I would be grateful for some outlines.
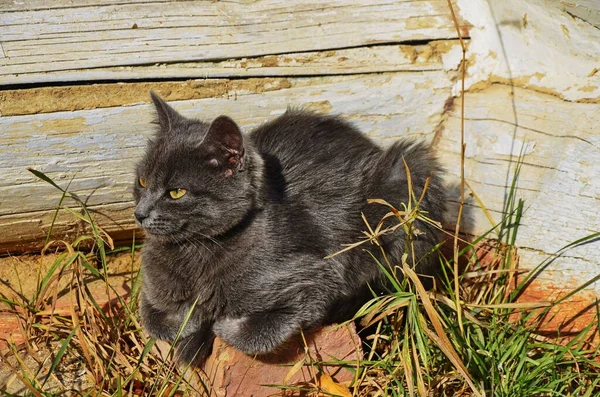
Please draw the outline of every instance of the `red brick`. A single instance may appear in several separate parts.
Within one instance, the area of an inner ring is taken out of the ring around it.
[[[332,376],[338,383],[352,381],[353,373],[348,369],[333,365],[322,366],[317,364],[311,366],[303,342],[294,343],[284,352],[260,359],[248,356],[236,350],[217,339],[214,344],[213,353],[205,366],[205,371],[215,396],[222,397],[263,397],[275,395],[281,395],[279,389],[265,385],[281,385],[293,366],[283,364],[293,364],[307,356],[307,364],[300,369],[288,380],[287,385],[301,386],[310,384],[314,377],[320,370]],[[306,336],[309,354],[314,362],[343,360],[352,362],[358,360],[362,355],[361,344],[353,324],[344,326],[330,326]]]

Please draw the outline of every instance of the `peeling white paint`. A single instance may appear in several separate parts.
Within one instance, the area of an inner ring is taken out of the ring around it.
[[[462,57],[446,1],[401,1],[335,0],[327,4],[338,12],[316,10],[310,1],[293,1],[297,12],[278,15],[277,41],[264,25],[269,9],[284,0],[265,2],[163,2],[161,6],[178,7],[168,25],[158,24],[165,18],[155,10],[149,13],[146,4],[102,5],[57,9],[49,1],[48,8],[29,12],[13,4],[3,31],[8,58],[0,58],[0,85],[64,81],[271,76],[288,76],[292,87],[268,92],[237,91],[233,96],[178,101],[173,105],[185,115],[208,119],[224,113],[234,117],[247,130],[283,112],[288,105],[307,105],[324,112],[341,114],[383,145],[404,134],[433,142],[447,169],[449,186],[456,186],[460,172],[460,77],[457,69]],[[525,154],[518,184],[526,209],[516,244],[523,246],[521,267],[532,267],[566,244],[600,230],[600,28],[564,12],[574,6],[562,0],[457,0],[460,20],[470,23],[466,104],[466,178],[495,220],[499,221],[518,155]],[[153,132],[151,105],[139,105],[0,118],[0,227],[4,241],[36,238],[47,229],[60,194],[25,171],[29,165],[48,173],[63,186],[75,175],[72,189],[89,200],[89,205],[110,215],[121,227],[132,228],[131,176],[135,160],[141,155],[145,138]],[[554,261],[539,277],[553,286],[572,288],[599,273],[598,243],[585,245]],[[467,201],[473,220],[468,231],[481,234],[492,226],[471,197]],[[595,22],[593,0],[581,0],[587,5],[582,15]],[[191,34],[187,27],[205,22],[203,36]],[[60,218],[57,230],[67,231],[73,222]],[[142,18],[146,23],[135,31],[128,28]],[[219,10],[230,19],[211,19]],[[422,39],[428,44],[398,45]],[[246,22],[228,30],[227,22]],[[102,227],[117,227],[101,217]]]
[[[573,18],[557,6],[557,2],[548,0],[457,0],[462,16],[473,25],[467,57],[470,61],[466,83],[467,88],[481,82],[512,81],[516,86],[527,87],[557,94],[569,101],[596,99],[600,98],[600,53],[600,29],[579,19]],[[457,94],[461,91],[458,83],[453,90]]]
[[[524,142],[520,140],[512,138],[508,136],[497,136],[490,148],[493,153],[501,155],[509,155],[514,156],[525,155],[529,154],[533,152],[535,146],[535,142]]]
[[[61,81],[55,72],[71,74],[78,70],[80,78],[106,79],[101,69],[125,66],[165,63],[260,57],[265,55],[359,47],[366,47],[375,43],[395,43],[419,40],[457,38],[446,1],[331,0],[318,7],[311,1],[270,0],[264,1],[220,2],[216,1],[158,2],[151,5],[132,2],[114,4],[98,2],[85,7],[70,6],[68,1],[60,2],[65,9],[59,10],[50,7],[33,11],[25,10],[0,12],[0,19],[3,23],[2,39],[6,58],[0,58],[0,84],[31,83],[45,81],[53,77],[44,75],[50,72],[56,81]],[[95,68],[102,73],[80,73]],[[134,23],[139,23],[139,29],[130,29]],[[281,13],[288,8],[290,13]],[[140,77],[130,73],[133,78]]]
[[[525,149],[518,181],[518,197],[524,200],[525,210],[518,232],[517,245],[530,249],[521,251],[521,267],[530,269],[568,244],[600,230],[600,104],[571,103],[552,96],[524,89],[495,85],[483,91],[466,95],[466,178],[497,223],[501,220],[506,197],[512,182],[521,147]],[[557,287],[568,289],[584,283],[600,272],[599,241],[572,249],[568,254],[570,258],[557,258],[541,275],[539,280]],[[460,130],[460,108],[456,108],[448,119],[438,147],[448,171],[457,180],[460,173],[459,136],[456,132]],[[491,226],[484,212],[472,201],[472,233],[479,234],[486,232]],[[590,287],[600,296],[600,282]]]

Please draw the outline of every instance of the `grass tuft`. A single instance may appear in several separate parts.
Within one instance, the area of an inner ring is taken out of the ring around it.
[[[390,210],[376,226],[365,223],[364,239],[341,250],[364,249],[366,243],[383,253],[384,263],[378,263],[393,287],[389,294],[375,297],[361,308],[354,319],[363,327],[364,357],[357,361],[337,361],[333,363],[356,373],[352,385],[338,384],[319,369],[332,362],[318,362],[309,352],[291,368],[279,388],[284,395],[393,396],[516,396],[573,395],[591,396],[600,394],[600,361],[592,340],[598,337],[599,309],[595,322],[568,338],[551,338],[538,332],[553,314],[555,307],[600,278],[596,277],[555,302],[520,302],[519,298],[539,271],[572,248],[599,238],[600,232],[575,241],[529,272],[517,270],[518,253],[515,243],[524,203],[516,198],[516,182],[512,183],[506,217],[486,233],[463,246],[451,259],[446,259],[437,248],[428,255],[438,255],[443,274],[434,291],[427,291],[413,269],[419,258],[413,256],[412,243],[420,232],[416,224],[422,222],[442,227],[419,208],[427,187],[419,198],[412,194],[400,209],[382,200],[371,200],[371,205],[384,205]],[[98,228],[80,200],[81,212],[67,210],[87,225],[90,233],[71,242],[49,240],[42,254],[55,258],[46,266],[40,265],[34,290],[30,295],[15,291],[0,294],[0,309],[17,317],[25,342],[20,344],[7,340],[8,350],[0,358],[22,387],[18,395],[42,397],[66,394],[84,396],[195,396],[210,395],[211,390],[200,373],[189,371],[187,375],[173,366],[168,356],[173,352],[159,349],[154,340],[147,338],[141,328],[137,312],[137,297],[140,287],[140,274],[135,264],[137,246],[113,248],[109,235]],[[127,300],[111,284],[109,266],[111,255],[129,251],[130,265],[128,287],[130,295]],[[400,263],[391,263],[379,243],[380,236],[400,231],[406,235],[406,253]],[[286,384],[301,367],[309,367],[314,382],[300,387]],[[92,281],[100,282],[108,299],[106,304],[99,303],[89,286]],[[56,308],[60,299],[69,301],[68,310]],[[76,197],[61,188],[60,210],[65,197]],[[3,395],[12,396],[7,383],[0,386]],[[455,267],[455,257],[463,258],[466,263]],[[77,380],[66,375],[75,372]]]
[[[87,225],[88,234],[77,239],[72,243],[48,240],[41,257],[50,256],[56,258],[47,266],[43,266],[41,258],[35,290],[30,296],[8,291],[0,294],[0,311],[14,315],[19,321],[24,343],[6,342],[9,350],[0,357],[2,363],[24,387],[24,391],[8,384],[0,385],[0,392],[6,395],[14,395],[8,390],[13,388],[18,395],[45,396],[68,394],[84,396],[118,396],[133,395],[156,396],[201,395],[197,387],[203,382],[196,382],[195,388],[167,359],[167,354],[156,346],[156,341],[147,337],[142,330],[137,313],[137,297],[140,287],[140,275],[135,264],[137,245],[114,250],[109,235],[97,226],[82,202],[74,195],[62,189],[41,172],[30,170],[36,175],[59,189],[62,193],[58,208],[72,214]],[[131,267],[128,276],[129,299],[124,298],[123,291],[119,291],[112,285],[109,264],[110,255],[126,250],[130,252]],[[81,205],[80,213],[62,205],[65,197],[72,197]],[[106,300],[98,303],[95,294],[99,291],[89,288],[92,283],[101,284]],[[59,300],[63,307],[57,310]]]

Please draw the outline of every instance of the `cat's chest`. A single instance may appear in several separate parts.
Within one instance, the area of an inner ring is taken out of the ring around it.
[[[213,256],[199,251],[192,252],[188,250],[182,251],[158,247],[148,247],[143,251],[142,264],[145,289],[156,295],[157,300],[175,303],[187,303],[198,300],[198,304],[208,305],[212,299],[220,293],[220,279],[215,273],[217,259]]]

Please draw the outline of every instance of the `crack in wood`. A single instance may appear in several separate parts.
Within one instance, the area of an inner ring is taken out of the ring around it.
[[[562,258],[573,259],[587,263],[596,265],[596,263],[588,258],[580,256],[574,255],[570,255],[562,253],[550,253],[543,250],[537,249],[532,247],[524,246],[519,246],[518,249],[520,250],[524,250],[542,255],[547,256],[554,259]]]
[[[580,137],[573,135],[565,135],[551,134],[551,133],[523,125],[524,124],[519,124],[506,120],[494,118],[471,118],[465,117],[465,121],[493,121],[509,125],[525,130],[537,133],[554,138],[578,140],[596,148],[600,148],[592,142]],[[452,118],[458,118],[454,115],[448,116]]]
[[[600,30],[600,26],[568,10],[564,10],[564,12],[574,19],[580,20],[581,21],[587,24],[596,29]]]

